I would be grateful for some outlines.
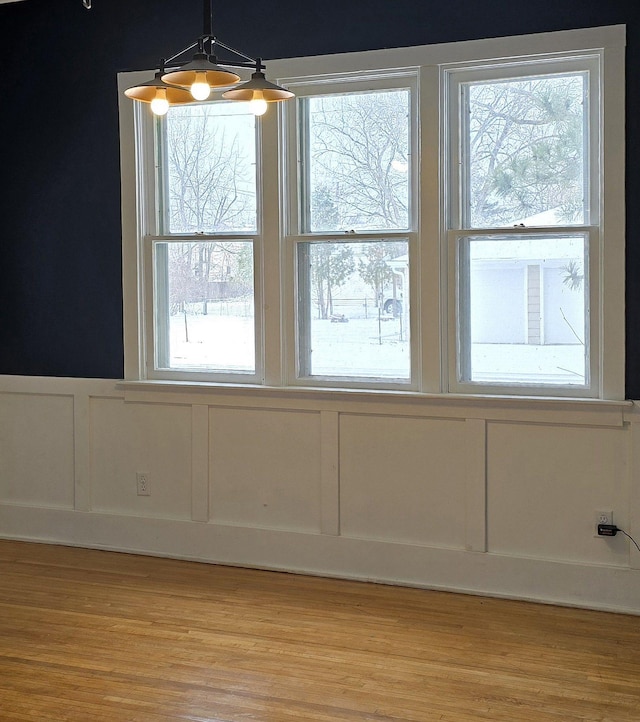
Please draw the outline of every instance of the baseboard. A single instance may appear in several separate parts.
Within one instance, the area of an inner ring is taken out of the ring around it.
[[[79,512],[66,509],[39,508],[0,503],[0,538],[83,547],[204,562],[247,567],[506,598],[640,615],[640,571],[618,566],[594,565],[429,547],[399,543],[270,529],[261,529],[155,518]]]

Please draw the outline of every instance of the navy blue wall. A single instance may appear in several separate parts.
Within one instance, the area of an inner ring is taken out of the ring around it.
[[[0,374],[120,378],[123,373],[119,151],[116,78],[117,71],[155,66],[157,58],[190,43],[202,29],[202,0],[93,0],[93,10],[84,10],[81,0],[30,0],[0,6],[0,245]],[[610,0],[529,0],[525,3],[502,0],[480,3],[476,0],[325,0],[315,3],[298,0],[245,1],[241,3],[217,2],[215,32],[227,43],[264,58],[291,57],[435,43],[625,23],[627,28],[627,228],[640,228],[640,148],[638,126],[640,107],[640,23],[633,3]],[[627,398],[640,398],[640,249],[629,231],[627,241]]]

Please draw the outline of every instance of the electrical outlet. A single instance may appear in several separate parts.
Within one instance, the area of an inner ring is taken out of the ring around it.
[[[150,496],[149,474],[145,472],[139,472],[136,474],[137,490],[137,495],[142,496]]]
[[[594,536],[601,538],[605,537],[598,535],[597,528],[599,524],[613,525],[613,512],[610,510],[596,510],[594,513]]]

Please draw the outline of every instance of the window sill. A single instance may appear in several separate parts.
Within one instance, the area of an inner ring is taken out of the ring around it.
[[[297,410],[306,411],[331,411],[345,413],[369,413],[375,415],[450,418],[455,419],[484,419],[490,421],[516,421],[536,423],[555,423],[600,426],[622,426],[626,415],[634,412],[634,401],[549,397],[451,394],[431,394],[408,391],[333,388],[323,387],[271,387],[262,385],[226,384],[148,380],[125,380],[118,382],[118,388],[124,391],[125,401],[133,402]]]

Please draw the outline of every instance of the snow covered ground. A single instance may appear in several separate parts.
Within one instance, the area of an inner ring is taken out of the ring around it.
[[[250,372],[255,372],[255,335],[253,314],[251,305],[247,304],[241,315],[223,315],[221,306],[206,315],[199,313],[176,314],[170,317],[170,368],[175,369]]]
[[[335,322],[313,318],[311,324],[311,374],[315,376],[378,378],[408,382],[410,377],[410,347],[407,328],[401,328],[402,320],[383,313],[378,320],[377,309],[369,318],[353,317],[346,322]],[[170,365],[174,369],[253,372],[255,368],[254,337],[254,322],[250,303],[238,310],[242,315],[225,315],[222,308],[214,308],[209,314],[189,313],[185,317],[182,313],[172,316],[170,322]],[[585,357],[583,345],[473,344],[471,358],[472,380],[481,383],[536,383],[582,385],[585,381]]]

